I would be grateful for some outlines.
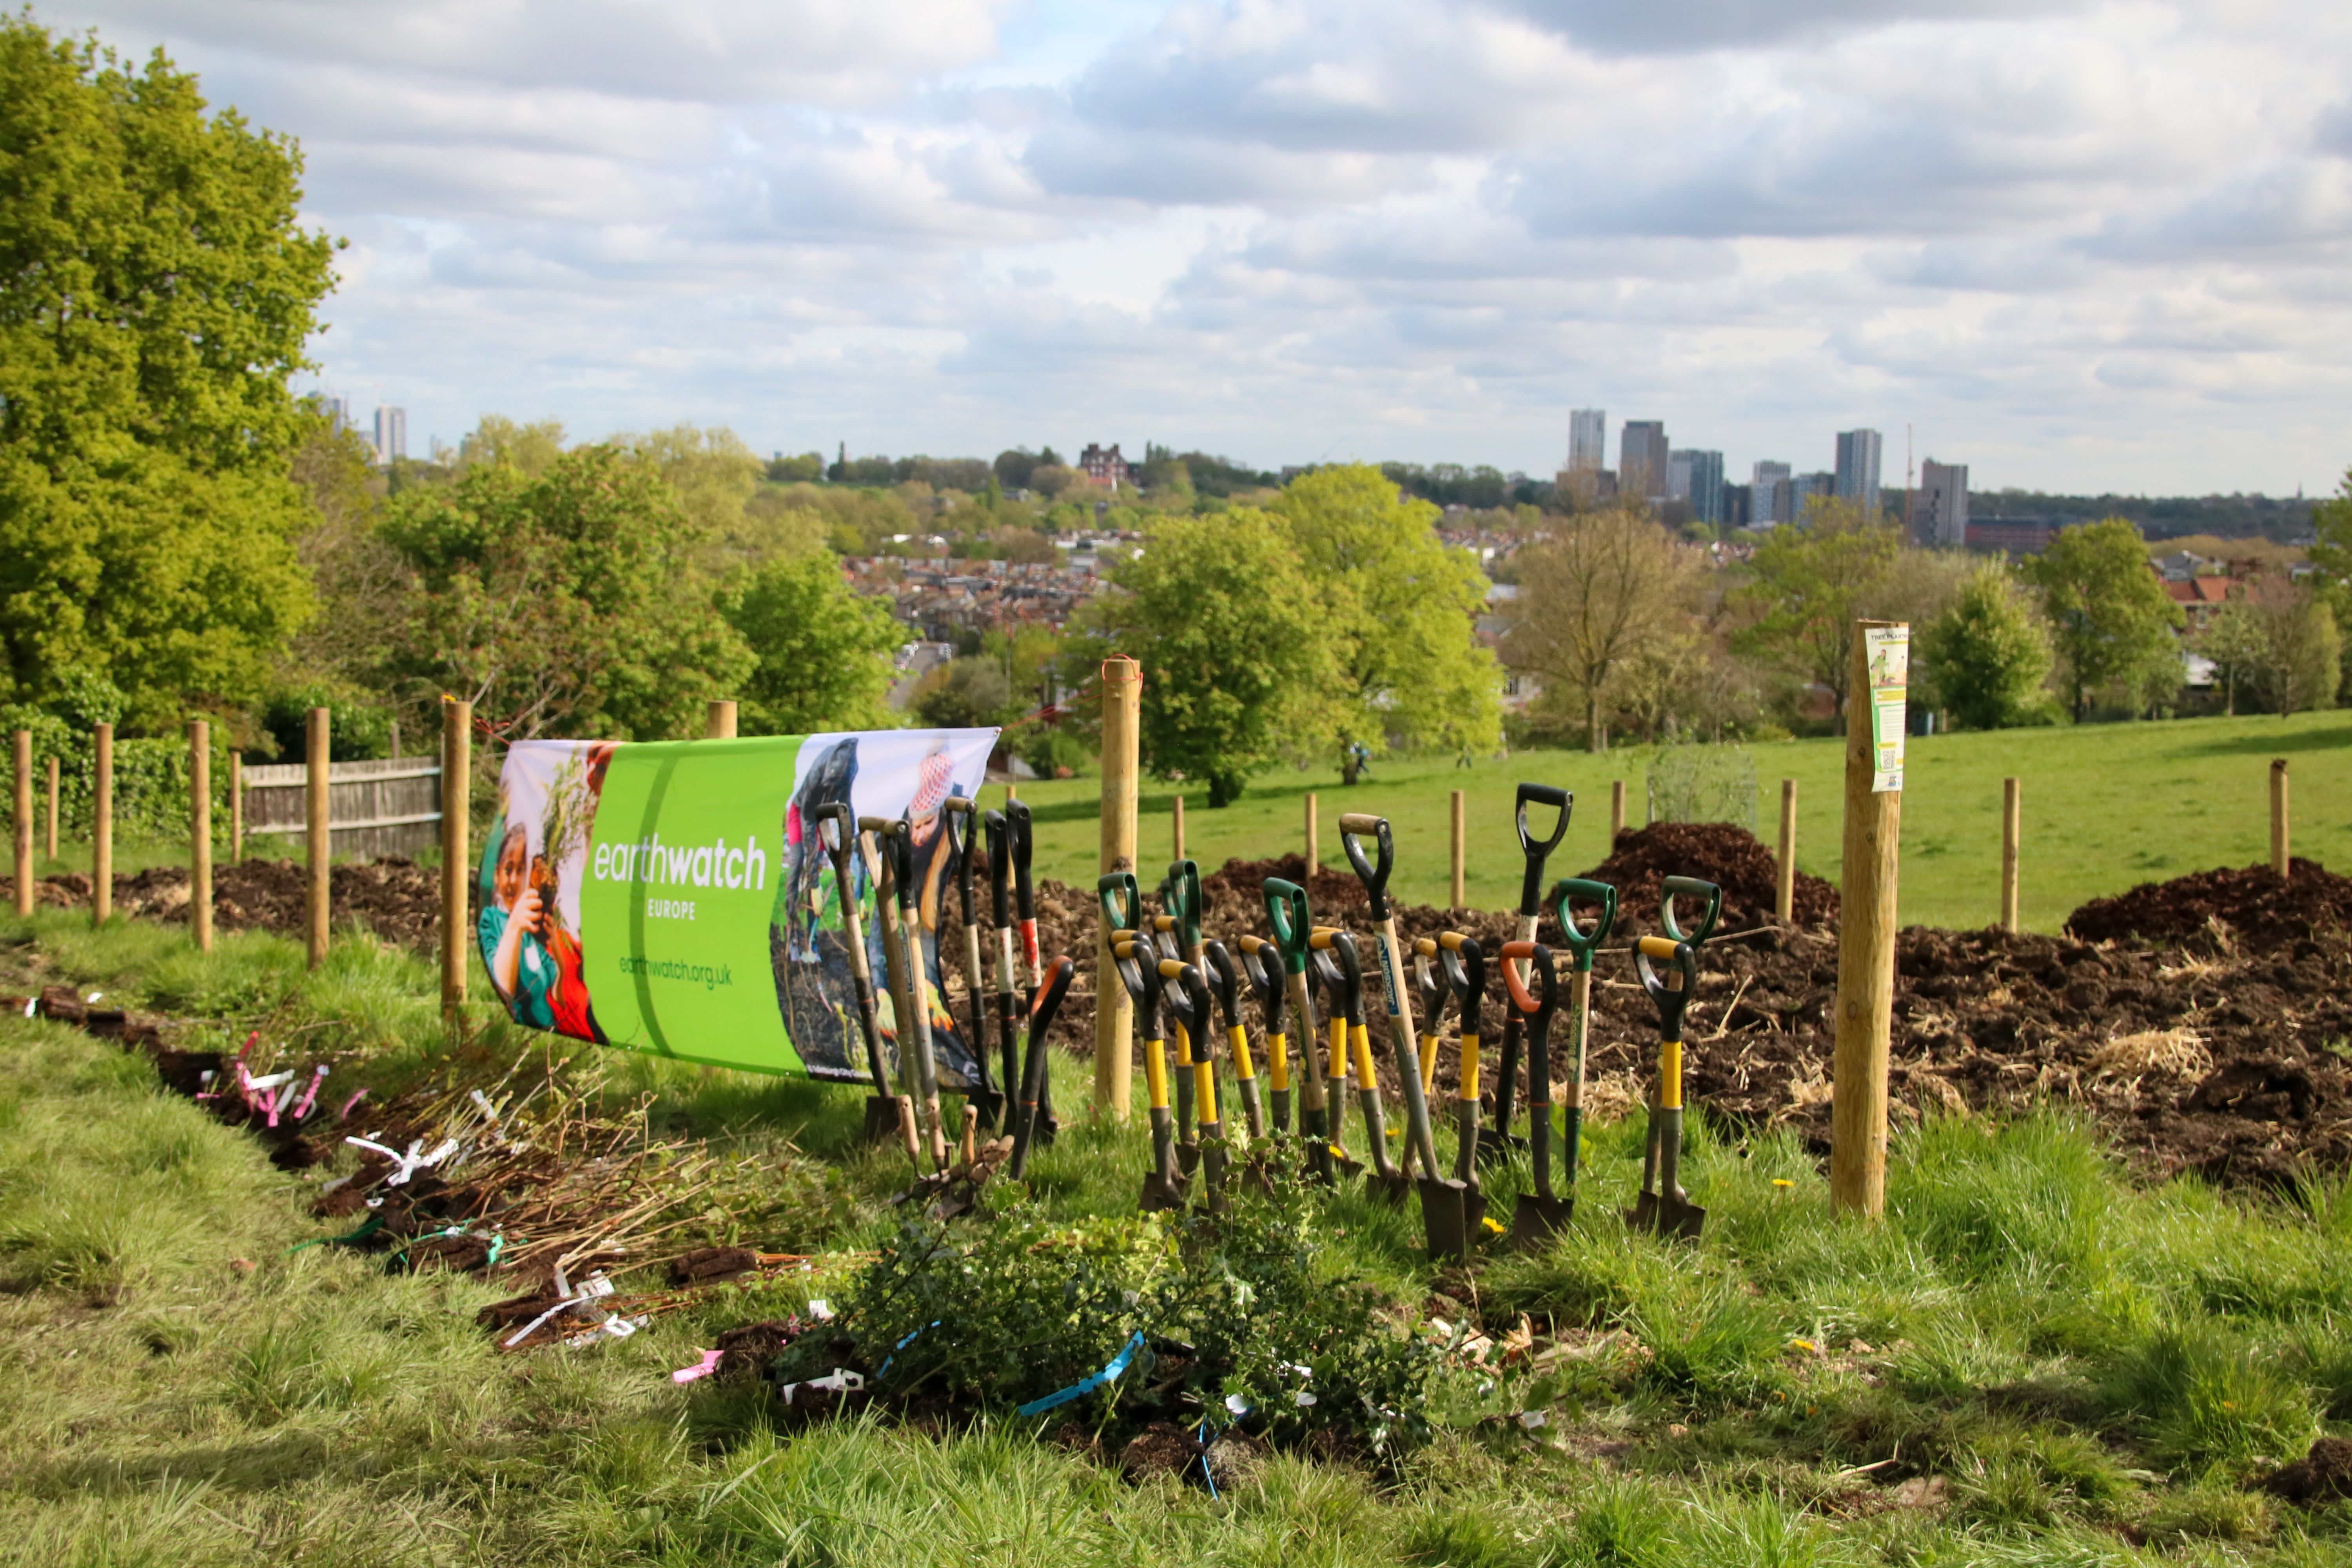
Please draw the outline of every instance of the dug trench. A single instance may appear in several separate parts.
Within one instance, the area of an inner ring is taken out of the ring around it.
[[[2300,859],[2284,883],[2265,867],[2208,871],[2084,904],[2060,936],[1908,927],[1898,936],[1890,1092],[1897,1125],[1927,1113],[1982,1114],[2061,1101],[2098,1119],[2138,1169],[2154,1178],[2189,1171],[2224,1184],[2284,1186],[2307,1171],[2352,1165],[2352,880]],[[1792,1124],[1826,1152],[1833,1044],[1837,893],[1826,881],[1799,875],[1790,925],[1774,922],[1775,858],[1751,833],[1729,825],[1660,824],[1622,834],[1610,858],[1581,875],[1621,888],[1622,915],[1596,968],[1586,1105],[1604,1118],[1633,1108],[1654,1051],[1655,1013],[1632,973],[1625,942],[1654,929],[1661,879],[1685,874],[1718,883],[1726,898],[1686,1023],[1685,1074],[1693,1103],[1734,1131]],[[1368,931],[1366,896],[1354,876],[1291,858],[1228,864],[1204,879],[1204,932],[1233,944],[1244,931],[1270,937],[1261,889],[1269,876],[1305,882],[1318,919]],[[438,875],[403,859],[335,867],[333,918],[428,952],[439,938]],[[1045,879],[1036,894],[1041,951],[1074,956],[1079,972],[1053,1033],[1055,1042],[1083,1054],[1093,1046],[1095,901],[1089,890]],[[216,872],[217,923],[299,933],[303,872],[292,862],[247,860]],[[1400,931],[1408,939],[1460,929],[1493,949],[1517,933],[1514,915],[1398,905]],[[116,909],[170,921],[188,918],[185,872],[165,868],[116,879]],[[951,1004],[961,1016],[961,930],[950,900],[939,934]],[[1457,1022],[1448,1014],[1437,1076],[1448,1091],[1456,1084]],[[44,903],[87,903],[87,878],[46,880]],[[1488,1036],[1499,1026],[1500,986],[1489,999]]]

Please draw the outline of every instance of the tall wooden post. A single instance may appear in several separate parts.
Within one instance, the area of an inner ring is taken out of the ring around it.
[[[2000,923],[2004,930],[2013,934],[2020,930],[2020,888],[2021,826],[2021,781],[2018,776],[2004,777],[2003,786]]]
[[[241,752],[232,748],[229,757],[229,826],[228,840],[229,860],[232,865],[241,863],[244,828],[242,766]]]
[[[389,750],[392,760],[398,761],[402,756],[402,737],[400,724],[395,721],[389,725]]]
[[[61,761],[53,752],[47,760],[46,858],[53,863],[58,858],[59,839],[60,787]]]
[[[1842,900],[1833,1064],[1831,1173],[1832,1202],[1838,1208],[1874,1217],[1884,1212],[1888,1073],[1897,907],[1897,868],[1901,787],[1881,788],[1867,632],[1899,623],[1857,622],[1851,663],[1846,750]],[[1881,721],[1897,743],[1903,733],[1903,709],[1897,686],[1891,711]]]
[[[1315,792],[1307,792],[1304,798],[1305,860],[1307,877],[1310,880],[1314,871],[1319,863],[1318,831],[1317,796]]]
[[[32,739],[28,730],[19,729],[14,731],[13,743],[15,811],[15,908],[19,916],[34,913],[36,872],[33,861]]]
[[[1785,925],[1792,922],[1797,822],[1797,780],[1784,777],[1781,791],[1779,858],[1775,901],[1776,921]]]
[[[441,796],[442,901],[441,990],[444,1018],[455,1019],[466,997],[467,939],[471,936],[467,891],[470,870],[469,826],[471,705],[467,701],[445,701],[443,712]]]
[[[1613,855],[1617,839],[1624,833],[1626,819],[1626,782],[1621,778],[1612,781],[1610,842],[1606,853]]]
[[[111,723],[96,724],[93,736],[92,848],[92,924],[102,925],[111,915],[112,785],[113,735]]]
[[[306,922],[309,965],[314,969],[323,963],[328,952],[331,913],[331,712],[326,707],[313,707],[309,712],[306,755],[306,816],[308,859],[306,887]]]
[[[1466,818],[1465,792],[1458,789],[1451,793],[1451,858],[1450,907],[1458,911],[1465,907],[1466,843]]]
[[[2270,771],[2271,830],[2270,842],[2272,869],[2283,880],[2288,878],[2291,867],[2288,765],[2288,759],[2279,758],[2272,762]]]
[[[209,731],[206,721],[194,720],[189,722],[190,763],[189,772],[191,852],[189,889],[191,927],[198,951],[208,952],[213,950],[213,877]]]
[[[714,700],[708,704],[706,739],[731,739],[737,737],[737,702],[730,700]]]
[[[1172,847],[1174,859],[1181,860],[1186,858],[1185,812],[1184,797],[1180,794],[1173,797],[1172,822]]]
[[[1140,668],[1134,659],[1116,656],[1101,665],[1100,682],[1103,696],[1100,826],[1098,869],[1103,873],[1136,870],[1138,848]],[[1130,1117],[1133,1010],[1131,1001],[1118,978],[1109,952],[1107,925],[1098,919],[1094,970],[1096,999],[1093,1112],[1124,1124]]]

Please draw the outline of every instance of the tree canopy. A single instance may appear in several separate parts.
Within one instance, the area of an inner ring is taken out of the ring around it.
[[[2136,525],[2121,518],[2110,519],[2062,531],[2023,568],[2028,581],[2041,590],[2061,662],[2061,675],[2074,718],[2083,719],[2094,696],[2109,686],[2124,686],[2137,705],[2150,689],[2178,690],[2179,653],[2174,634],[2184,619],[2150,566],[2147,550]]]
[[[1964,726],[1976,729],[2001,728],[2031,721],[2053,658],[2050,641],[2007,565],[1990,562],[1978,567],[1962,585],[1955,604],[1919,629],[1918,650],[1926,681],[1937,701]]]
[[[1434,533],[1438,508],[1401,496],[1394,481],[1370,465],[1319,469],[1294,480],[1269,507],[1297,553],[1329,642],[1334,672],[1331,734],[1343,747],[1343,780],[1355,782],[1354,744],[1385,745],[1391,738],[1407,745],[1492,747],[1500,732],[1499,672],[1493,655],[1475,639],[1475,621],[1488,582],[1465,552],[1444,546]]]
[[[1520,556],[1518,616],[1506,639],[1510,663],[1546,678],[1546,694],[1580,704],[1588,748],[1595,753],[1606,750],[1611,710],[1625,691],[1629,672],[1644,660],[1665,657],[1670,647],[1685,642],[1685,605],[1690,566],[1685,555],[1643,508],[1621,505],[1563,519]]]
[[[195,81],[158,52],[138,71],[90,43],[55,38],[27,16],[0,17],[0,632],[2,700],[44,701],[68,668],[104,668],[124,694],[127,723],[166,725],[189,707],[245,705],[258,698],[275,653],[312,611],[294,539],[310,520],[289,472],[289,457],[317,420],[288,388],[331,282],[331,240],[299,226],[300,155],[291,140],[249,128],[233,110],[208,114]]]
[[[1777,527],[1757,548],[1752,562],[1752,581],[1740,596],[1758,617],[1733,639],[1737,650],[1759,655],[1832,692],[1839,714],[1846,712],[1854,626],[1891,581],[1901,547],[1900,530],[1870,520],[1854,502],[1814,500],[1802,525]]]

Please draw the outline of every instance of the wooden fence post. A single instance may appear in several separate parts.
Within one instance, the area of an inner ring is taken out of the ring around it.
[[[1617,839],[1624,833],[1626,817],[1626,782],[1621,778],[1612,781],[1612,789],[1610,840],[1606,855],[1613,855]]]
[[[442,908],[441,988],[444,1019],[455,1020],[465,1000],[467,985],[467,948],[471,933],[467,891],[470,870],[469,825],[471,704],[455,700],[444,702],[441,774]]]
[[[2003,780],[2002,858],[2001,863],[2000,922],[2003,930],[2015,934],[2020,929],[2020,883],[2021,832],[2021,780],[2011,775]]]
[[[1457,789],[1451,793],[1451,858],[1450,907],[1458,911],[1465,907],[1466,810],[1465,791]]]
[[[1888,1071],[1895,972],[1904,683],[1907,669],[1907,640],[1902,647],[1905,668],[1874,684],[1871,666],[1871,631],[1908,628],[1898,623],[1861,621],[1853,637],[1847,730],[1842,896],[1832,1090],[1831,1186],[1833,1207],[1875,1217],[1884,1210]],[[1885,755],[1874,738],[1878,731],[1885,733],[1894,764],[1892,783],[1881,770]]]
[[[113,735],[110,722],[95,725],[93,737],[92,849],[92,924],[102,925],[111,915],[112,782]]]
[[[32,739],[28,730],[17,729],[13,735],[15,810],[15,898],[16,913],[26,916],[34,912],[36,875],[33,861]]]
[[[737,703],[730,700],[714,700],[708,704],[706,739],[731,739],[737,737]]]
[[[1319,863],[1317,796],[1315,792],[1307,792],[1305,796],[1304,816],[1305,839],[1305,859],[1307,870],[1307,879],[1311,880],[1313,872]]]
[[[1792,922],[1797,823],[1798,782],[1792,778],[1784,778],[1781,790],[1779,861],[1775,900],[1776,920],[1785,925]]]
[[[241,863],[244,834],[244,789],[241,752],[232,749],[229,758],[229,823],[228,844],[230,864]]]
[[[1100,666],[1103,699],[1098,870],[1107,873],[1135,870],[1138,848],[1140,668],[1133,658],[1114,657]],[[1133,1005],[1118,976],[1109,952],[1107,924],[1098,918],[1094,974],[1096,997],[1093,1112],[1121,1124],[1130,1120]]]
[[[191,850],[189,890],[191,927],[199,952],[211,952],[214,944],[213,903],[212,818],[210,794],[210,754],[208,721],[199,719],[189,721],[190,765],[189,774]]]
[[[305,782],[308,859],[306,887],[306,920],[309,966],[315,969],[323,963],[328,953],[331,914],[331,712],[325,706],[309,710]]]
[[[2274,874],[2283,880],[2289,877],[2291,868],[2288,766],[2288,759],[2279,758],[2272,762],[2270,771],[2271,830],[2270,837],[2271,862]]]
[[[1180,794],[1173,797],[1172,824],[1173,859],[1181,860],[1186,858],[1186,847],[1184,797]]]
[[[61,767],[60,758],[53,752],[47,760],[47,795],[46,856],[53,863],[58,855]]]

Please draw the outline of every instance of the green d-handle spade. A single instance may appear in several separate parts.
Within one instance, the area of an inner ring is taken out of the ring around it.
[[[1609,884],[1583,879],[1562,879],[1554,885],[1549,900],[1560,929],[1562,944],[1570,954],[1572,973],[1570,1006],[1573,1060],[1564,1116],[1563,1185],[1573,1200],[1577,1184],[1580,1149],[1581,1100],[1586,1079],[1591,982],[1595,954],[1616,923],[1619,890]],[[1580,925],[1571,907],[1577,901],[1599,905],[1599,912],[1589,928]]]
[[[1660,921],[1667,935],[1675,941],[1696,945],[1704,942],[1714,930],[1721,911],[1724,894],[1720,886],[1699,879],[1683,876],[1671,876],[1662,879]],[[1704,901],[1704,913],[1696,931],[1686,931],[1680,927],[1675,916],[1675,900],[1677,896],[1693,897]]]
[[[1139,931],[1140,896],[1138,880],[1132,872],[1122,871],[1105,874],[1098,878],[1097,889],[1098,904],[1108,930],[1114,931]]]
[[[1275,946],[1286,973],[1286,985],[1296,1019],[1298,1058],[1305,1070],[1298,1121],[1311,1175],[1327,1185],[1332,1181],[1328,1087],[1324,1071],[1324,1058],[1307,972],[1312,926],[1307,894],[1303,887],[1282,879],[1268,878],[1263,889]]]

